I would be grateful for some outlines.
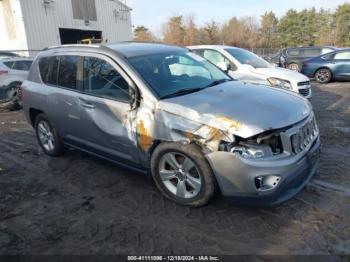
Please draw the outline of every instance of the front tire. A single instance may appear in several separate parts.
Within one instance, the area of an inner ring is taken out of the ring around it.
[[[45,114],[40,114],[36,117],[35,124],[36,135],[40,146],[47,155],[55,157],[60,156],[64,154],[66,150],[63,144],[61,139],[58,134],[56,130],[52,125],[48,119]]]
[[[332,74],[330,70],[326,68],[322,68],[318,70],[317,70],[315,74],[315,77],[316,81],[322,84],[325,84],[330,82],[332,78]]]
[[[165,197],[179,204],[194,207],[202,206],[208,203],[215,193],[216,183],[212,169],[198,146],[194,144],[187,145],[175,143],[163,143],[156,148],[151,158],[151,166],[152,176],[158,189],[160,190]]]

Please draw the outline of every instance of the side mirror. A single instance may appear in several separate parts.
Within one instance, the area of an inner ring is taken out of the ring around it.
[[[130,86],[129,88],[129,92],[130,104],[131,110],[134,110],[139,107],[141,98],[140,95],[139,91],[136,87]]]
[[[219,68],[225,72],[228,72],[231,68],[231,66],[225,62],[219,62],[217,65]]]

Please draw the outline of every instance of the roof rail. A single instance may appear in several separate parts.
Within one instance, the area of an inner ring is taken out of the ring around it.
[[[53,46],[47,47],[43,49],[43,51],[47,50],[63,48],[76,47],[85,47],[100,48],[105,46],[101,45],[93,44],[86,45],[88,44],[64,44],[66,45]]]

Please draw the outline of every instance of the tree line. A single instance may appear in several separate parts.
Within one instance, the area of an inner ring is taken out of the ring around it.
[[[227,21],[221,24],[212,20],[200,26],[196,25],[195,15],[181,15],[170,17],[163,25],[161,37],[156,37],[151,30],[143,26],[137,26],[134,30],[134,40],[146,42],[163,42],[182,46],[202,44],[223,44],[252,49],[253,48],[279,48],[297,46],[324,45],[329,45],[341,47],[350,46],[350,4],[346,3],[338,6],[333,13],[329,10],[312,8],[299,11],[292,9],[288,10],[282,17],[278,18],[274,12],[265,12],[259,19],[255,16],[233,17]]]

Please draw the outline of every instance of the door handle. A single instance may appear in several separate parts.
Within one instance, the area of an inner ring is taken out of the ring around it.
[[[84,99],[80,98],[79,99],[79,104],[83,107],[89,109],[94,109],[95,107],[92,103]]]

